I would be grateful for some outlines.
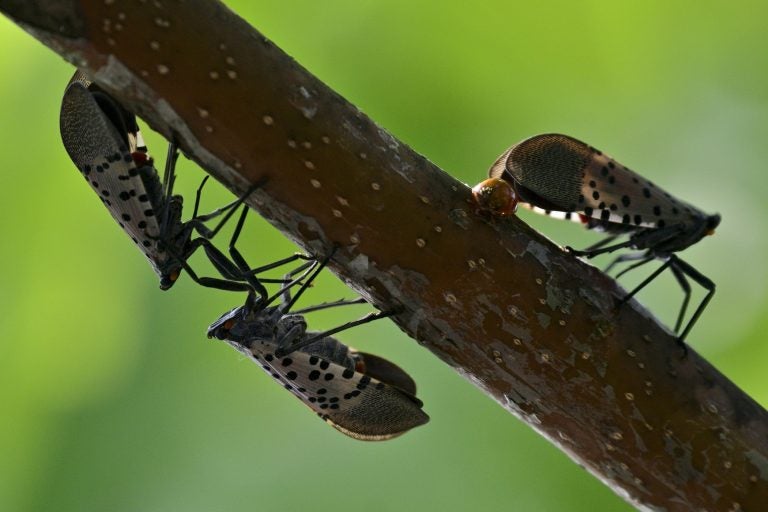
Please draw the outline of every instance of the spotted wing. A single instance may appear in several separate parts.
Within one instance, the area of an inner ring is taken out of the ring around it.
[[[512,181],[521,199],[536,211],[582,221],[593,227],[601,226],[609,230],[614,226],[628,228],[660,228],[666,225],[693,223],[704,215],[692,206],[677,199],[651,182],[592,147],[569,136],[557,134],[544,134],[529,138],[508,149],[489,169],[490,177],[502,177]],[[585,217],[567,216],[568,213],[577,213]]]
[[[235,342],[227,341],[235,348],[248,355],[285,388],[290,391],[328,423],[341,432],[356,439],[373,441],[390,439],[428,422],[429,418],[422,410],[422,402],[412,395],[401,389],[373,377],[314,354],[298,351],[280,359],[274,356],[274,343],[255,340],[249,349]]]
[[[387,384],[397,388],[412,396],[416,396],[416,385],[414,381],[403,369],[391,362],[378,356],[369,353],[359,352],[352,350],[351,354],[355,361],[357,370]]]
[[[163,193],[161,181],[148,156],[134,117],[103,91],[98,90],[78,71],[68,85],[63,98],[60,116],[60,129],[65,148],[72,160],[114,218],[148,258],[153,266],[166,255],[158,250],[156,241],[160,234],[160,227],[157,213],[162,206]]]

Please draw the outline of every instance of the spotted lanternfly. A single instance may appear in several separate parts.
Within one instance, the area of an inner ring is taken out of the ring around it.
[[[487,212],[497,216],[505,216],[514,214],[517,209],[518,199],[513,187],[507,182],[500,178],[489,178],[476,185],[472,190],[473,197],[477,205],[478,209],[482,212]]]
[[[299,271],[309,267],[310,274],[292,300],[288,290],[303,279],[290,280],[278,295],[283,297],[282,303],[275,307],[263,302],[251,292],[245,305],[234,309],[225,314],[208,328],[208,337],[224,340],[233,347],[248,356],[283,386],[313,410],[322,419],[344,434],[357,439],[373,441],[390,439],[428,422],[429,418],[422,410],[422,403],[416,396],[416,385],[410,376],[396,365],[377,356],[355,351],[331,336],[336,332],[389,315],[381,312],[324,332],[308,332],[304,313],[349,304],[362,303],[362,299],[328,303],[290,312],[290,308],[324,266],[327,259],[313,270],[314,262],[309,262],[300,267]]]
[[[713,233],[720,221],[720,215],[708,215],[693,206],[674,197],[651,182],[592,147],[569,136],[557,134],[544,134],[529,138],[511,147],[499,157],[489,170],[489,176],[507,180],[515,190],[521,203],[539,212],[583,223],[587,228],[603,231],[611,236],[582,251],[570,250],[577,256],[590,257],[628,247],[645,252],[620,255],[606,270],[625,261],[637,261],[618,275],[656,259],[662,259],[665,263],[624,298],[624,303],[666,269],[670,269],[683,289],[685,296],[674,330],[679,333],[687,308],[691,291],[687,278],[691,278],[708,292],[677,339],[681,344],[714,294],[715,284],[675,254]],[[629,237],[625,242],[608,245],[614,240],[625,233]]]
[[[182,269],[186,270],[195,281],[206,286],[229,290],[248,290],[252,287],[243,276],[225,275],[226,279],[198,277],[187,264],[187,260],[199,247],[203,247],[209,258],[220,271],[233,268],[224,255],[209,242],[229,218],[243,198],[209,214],[197,216],[202,184],[198,191],[192,220],[181,222],[183,197],[173,194],[174,166],[178,153],[174,144],[170,144],[165,172],[165,180],[161,181],[145,146],[134,115],[78,71],[69,82],[64,95],[60,117],[60,127],[63,143],[70,157],[117,222],[144,254],[160,279],[160,289],[168,289],[175,283]],[[226,212],[225,218],[213,229],[207,228],[204,223]],[[202,236],[192,240],[193,232]]]

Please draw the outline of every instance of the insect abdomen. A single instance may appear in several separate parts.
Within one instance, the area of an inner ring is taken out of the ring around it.
[[[320,357],[327,360],[349,369],[355,370],[356,364],[353,354],[349,347],[341,343],[333,337],[327,336],[312,343],[302,349],[303,352]],[[317,334],[317,332],[308,331],[306,335],[311,337]]]

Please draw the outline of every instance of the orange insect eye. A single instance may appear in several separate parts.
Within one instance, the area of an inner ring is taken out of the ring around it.
[[[480,210],[487,211],[494,215],[503,216],[514,214],[516,212],[518,200],[517,195],[513,188],[508,182],[498,178],[489,178],[478,184],[472,190],[472,194]]]

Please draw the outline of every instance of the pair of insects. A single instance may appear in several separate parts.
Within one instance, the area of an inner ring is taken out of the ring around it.
[[[714,294],[715,284],[675,254],[714,232],[720,221],[720,215],[709,215],[678,199],[596,149],[571,137],[557,134],[543,134],[524,140],[505,151],[489,169],[489,179],[476,186],[473,193],[481,208],[503,216],[514,213],[519,202],[541,213],[579,222],[588,228],[606,232],[609,237],[582,251],[568,250],[576,255],[589,258],[629,247],[643,252],[620,255],[608,267],[606,271],[623,262],[635,261],[618,275],[657,259],[663,260],[663,264],[624,298],[626,302],[665,270],[671,271],[685,293],[675,327],[681,345]],[[690,297],[691,290],[688,277],[702,286],[707,293],[681,332]],[[610,244],[621,235],[628,235],[628,239],[620,243]]]
[[[388,439],[427,422],[429,417],[421,410],[422,402],[415,397],[416,385],[405,371],[380,357],[355,351],[331,336],[335,333],[389,315],[378,313],[322,333],[307,332],[303,313],[348,304],[360,303],[362,299],[325,304],[294,311],[292,307],[328,261],[319,262],[310,256],[294,255],[256,269],[250,268],[235,246],[247,214],[245,205],[231,239],[228,258],[210,242],[248,195],[207,215],[197,215],[203,183],[198,189],[192,219],[182,223],[182,197],[173,194],[174,166],[178,153],[173,143],[169,148],[164,180],[160,178],[141,136],[135,116],[78,71],[68,83],[62,104],[60,126],[64,145],[71,158],[113,217],[144,254],[160,280],[160,287],[167,290],[175,283],[183,268],[200,285],[227,290],[249,292],[245,305],[228,312],[210,327],[208,336],[223,339],[252,358],[321,417],[343,433],[362,440]],[[186,262],[200,246],[223,278],[199,277]],[[256,274],[301,259],[308,260],[294,272],[304,272],[299,278],[259,279]],[[284,286],[270,298],[264,283],[276,282]],[[209,229],[204,223],[224,214],[216,228]],[[290,287],[301,285],[294,297],[290,297]],[[271,305],[279,297],[283,298],[282,305]]]

